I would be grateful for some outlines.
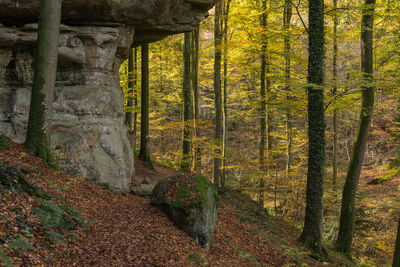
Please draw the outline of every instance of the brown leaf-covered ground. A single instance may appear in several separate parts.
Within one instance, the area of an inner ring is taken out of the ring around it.
[[[11,144],[11,151],[0,150],[0,162],[9,165],[16,165],[34,170],[26,176],[30,181],[39,186],[52,195],[54,201],[60,204],[69,203],[79,210],[84,218],[89,219],[88,226],[64,233],[66,238],[64,243],[56,245],[50,243],[43,234],[42,222],[31,213],[37,200],[25,194],[21,195],[7,192],[0,187],[0,249],[5,252],[15,265],[35,266],[204,266],[282,266],[294,261],[307,262],[312,266],[322,265],[306,256],[310,253],[302,249],[300,244],[295,241],[298,233],[289,227],[281,220],[267,217],[262,211],[258,217],[254,209],[255,203],[236,192],[230,190],[221,200],[215,234],[210,251],[200,248],[155,207],[151,206],[149,200],[129,194],[122,194],[84,180],[44,166],[38,158],[28,155],[21,145]],[[22,238],[34,246],[37,250],[11,250],[11,244],[5,239],[6,233]],[[31,235],[24,233],[18,226],[22,215],[25,223],[32,226]]]

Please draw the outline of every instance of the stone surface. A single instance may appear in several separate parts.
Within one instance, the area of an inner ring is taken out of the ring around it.
[[[154,189],[151,196],[151,203],[156,206],[168,216],[173,221],[176,226],[188,234],[196,243],[204,248],[209,248],[212,238],[217,218],[218,204],[218,196],[211,182],[206,178],[202,176],[186,175],[179,175],[171,177],[166,177],[159,182]]]
[[[216,0],[63,0],[62,7],[62,23],[72,25],[86,25],[107,26],[120,24],[121,25],[134,26],[138,32],[135,38],[135,43],[139,44],[145,42],[158,40],[168,35],[191,30],[203,19],[208,15],[208,11],[216,2]],[[40,0],[0,0],[0,14],[1,22],[5,25],[21,26],[30,23],[36,23]],[[8,41],[12,43],[12,36],[10,36]]]
[[[128,132],[124,123],[124,97],[119,82],[119,68],[123,60],[127,58],[130,46],[160,39],[168,35],[193,29],[207,14],[208,9],[214,4],[214,0],[63,0],[63,11],[59,47],[59,57],[53,115],[53,127],[49,142],[60,167],[72,174],[82,176],[89,180],[109,184],[112,188],[124,191],[129,190],[133,173],[133,152],[128,139]],[[28,118],[33,72],[33,60],[37,37],[39,0],[0,0],[0,135],[7,136],[17,143],[24,142]]]
[[[155,188],[156,184],[140,184],[142,185],[134,186],[133,185],[131,192],[136,195],[143,197],[150,197],[154,188]]]

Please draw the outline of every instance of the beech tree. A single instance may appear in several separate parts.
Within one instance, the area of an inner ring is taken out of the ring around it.
[[[55,167],[55,163],[48,146],[52,123],[52,109],[54,97],[54,90],[56,78],[58,55],[58,49],[61,14],[61,0],[40,0],[40,16],[38,28],[38,36],[35,60],[33,84],[26,138],[24,146],[31,152],[34,153],[40,157],[44,163],[47,163]]]
[[[339,233],[336,243],[336,250],[350,254],[354,228],[355,206],[355,198],[364,155],[368,139],[373,112],[374,102],[373,67],[373,37],[374,15],[374,8],[376,0],[364,0],[361,28],[361,61],[362,83],[362,103],[358,127],[347,172],[346,179],[342,195],[342,203],[341,207]]]
[[[222,152],[222,135],[223,131],[222,126],[223,113],[222,106],[221,76],[221,69],[222,53],[221,49],[222,41],[222,25],[223,25],[222,21],[223,1],[218,1],[215,8],[214,31],[214,46],[215,50],[214,63],[214,83],[215,105],[215,145],[216,147],[214,151],[214,184],[218,186],[221,184],[223,186],[221,182]]]
[[[200,130],[199,123],[200,117],[199,98],[200,100],[199,91],[198,79],[199,57],[199,40],[200,28],[198,25],[192,33],[191,42],[191,74],[193,97],[193,104],[194,126],[194,135],[195,139],[194,144],[194,170],[198,172],[201,170],[201,148],[199,142],[200,134]]]
[[[149,94],[149,44],[143,44],[141,50],[142,69],[141,76],[142,74],[141,83],[141,139],[140,148],[139,159],[143,161],[148,168],[153,168],[150,156],[149,135],[149,101],[150,103]]]
[[[324,106],[324,92],[323,88],[324,78],[324,46],[325,42],[324,31],[324,0],[309,0],[309,24],[308,33],[309,37],[308,74],[308,137],[309,141],[308,158],[307,188],[306,193],[306,211],[304,221],[304,226],[299,240],[303,242],[307,247],[311,248],[324,257],[326,254],[322,246],[322,234],[324,175],[325,151],[325,129]]]
[[[191,145],[191,141],[190,125],[189,125],[191,118],[191,86],[190,77],[191,69],[190,65],[191,35],[190,31],[189,32],[184,33],[184,37],[183,63],[183,150],[180,168],[182,172],[190,172],[190,163]]]

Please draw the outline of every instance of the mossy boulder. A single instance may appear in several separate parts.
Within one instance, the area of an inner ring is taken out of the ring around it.
[[[157,207],[167,215],[174,223],[177,227],[187,233],[196,243],[204,248],[209,248],[213,235],[217,217],[218,203],[218,196],[212,184],[206,177],[188,174],[182,174],[162,179],[157,185],[152,192],[151,199],[151,203]]]

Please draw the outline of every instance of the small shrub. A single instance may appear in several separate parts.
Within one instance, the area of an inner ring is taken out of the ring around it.
[[[0,135],[0,150],[10,150],[11,148],[9,144],[10,139],[7,137],[3,135]]]
[[[44,227],[47,228],[45,232],[50,242],[54,243],[58,243],[65,238],[61,232],[65,230],[76,229],[77,226],[85,226],[85,223],[81,216],[80,212],[73,208],[68,208],[64,206],[60,206],[50,201],[46,200],[40,199],[38,203],[38,207],[33,210],[33,214],[37,216],[43,223]]]

